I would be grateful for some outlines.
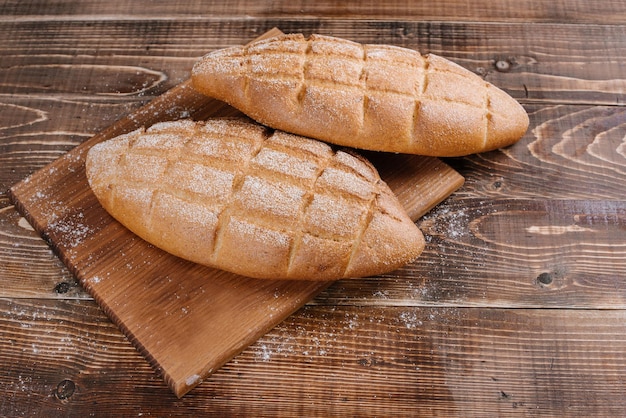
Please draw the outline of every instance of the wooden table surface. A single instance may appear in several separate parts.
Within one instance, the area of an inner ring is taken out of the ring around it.
[[[435,416],[619,416],[626,411],[626,74],[626,3],[622,1],[545,0],[416,2],[404,6],[400,2],[262,1],[165,2],[135,1],[8,1],[0,1],[0,208],[0,416],[311,416]],[[204,52],[245,43],[274,27],[286,32],[323,33],[366,43],[387,43],[445,56],[505,90],[523,104],[532,121],[526,135],[513,147],[488,153],[444,160],[467,178],[463,187],[417,222],[427,237],[426,251],[418,261],[384,277],[338,281],[179,400],[10,203],[6,190],[120,118],[188,78],[191,66]]]

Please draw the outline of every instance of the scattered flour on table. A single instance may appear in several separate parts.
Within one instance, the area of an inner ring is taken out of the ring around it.
[[[359,326],[359,315],[355,313],[355,314],[346,313],[345,316],[345,320],[347,324],[346,327],[350,330],[354,330],[358,328]]]
[[[295,353],[298,351],[296,348],[295,336],[288,334],[281,334],[279,335],[268,334],[269,340],[263,342],[255,346],[255,351],[254,356],[257,361],[266,362],[277,356],[285,357]]]
[[[400,313],[399,317],[400,321],[406,328],[410,330],[415,329],[424,324],[419,318],[416,311],[406,311],[401,313]]]
[[[450,207],[442,206],[426,219],[439,219],[438,224],[440,225],[436,229],[439,233],[449,238],[460,238],[466,236],[468,232],[469,215],[463,210],[452,210]]]

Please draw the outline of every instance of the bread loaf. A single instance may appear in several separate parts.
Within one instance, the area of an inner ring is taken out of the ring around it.
[[[262,124],[278,129],[340,145],[371,150],[437,156],[458,156],[491,150],[512,144],[523,136],[530,120],[521,105],[503,91],[457,64],[432,54],[423,56],[413,50],[387,45],[365,45],[329,36],[313,35],[307,38],[300,34],[289,34],[251,43],[246,46],[228,48],[209,53],[196,63],[192,71],[192,84],[198,91],[228,103]]]
[[[211,119],[204,122],[186,120],[159,123],[147,129],[140,129],[93,146],[86,157],[86,173],[90,186],[104,208],[123,225],[150,243],[172,254],[192,261],[243,275],[257,278],[323,280],[374,275],[393,270],[416,258],[425,246],[423,236],[371,164],[364,159],[343,151],[335,151],[322,142],[266,128],[246,119]]]

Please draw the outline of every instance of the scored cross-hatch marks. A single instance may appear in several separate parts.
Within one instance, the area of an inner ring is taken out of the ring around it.
[[[343,244],[343,264],[337,275],[342,276],[348,267],[372,218],[380,191],[378,186],[381,181],[374,169],[366,164],[355,164],[355,157],[342,151],[334,151],[329,145],[258,126],[257,131],[241,130],[240,134],[229,136],[214,127],[210,130],[204,125],[196,125],[190,122],[182,138],[178,138],[166,129],[149,130],[138,140],[130,141],[124,163],[145,167],[129,186],[140,195],[157,185],[149,197],[147,222],[162,222],[171,205],[189,205],[189,218],[203,218],[203,224],[214,227],[212,259],[220,258],[222,242],[227,238],[231,228],[253,228],[267,239],[281,239],[286,241],[286,271],[290,272],[302,251],[306,251],[307,241],[326,240]],[[182,169],[193,173],[192,180],[186,183],[177,183],[182,173]],[[233,161],[232,147],[239,148],[240,159]],[[284,229],[276,230],[277,218]],[[180,123],[175,131],[180,132]]]
[[[416,139],[416,128],[421,117],[420,106],[430,100],[456,103],[476,108],[484,112],[482,129],[483,145],[488,141],[489,123],[492,113],[489,97],[489,83],[481,79],[481,84],[485,89],[480,101],[471,100],[471,95],[450,97],[436,88],[428,89],[430,77],[444,74],[466,77],[459,72],[431,61],[440,59],[430,54],[421,55],[416,51],[410,59],[398,53],[399,48],[386,45],[348,43],[321,36],[312,35],[303,42],[296,37],[293,41],[276,44],[263,42],[243,47],[241,55],[245,62],[246,69],[242,74],[244,86],[244,97],[248,97],[248,89],[252,81],[292,83],[297,102],[302,109],[306,96],[314,91],[328,90],[330,94],[342,95],[342,91],[352,91],[361,103],[361,114],[351,114],[359,123],[359,129],[363,131],[368,112],[386,95],[404,97],[408,99],[402,109],[407,115],[404,120],[412,121],[398,140],[405,141],[409,144]],[[341,118],[345,116],[330,109],[317,109],[327,113],[328,118]],[[402,83],[393,81],[394,72],[403,74]],[[349,114],[351,108],[346,108]],[[474,89],[475,85],[467,88]]]

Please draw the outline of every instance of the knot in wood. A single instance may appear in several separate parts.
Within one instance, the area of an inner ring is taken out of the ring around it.
[[[553,279],[552,274],[545,272],[543,273],[541,273],[537,278],[537,282],[541,284],[542,285],[550,285],[553,281]]]
[[[497,60],[495,63],[495,67],[497,71],[502,72],[506,72],[510,71],[511,67],[511,63],[507,60]]]
[[[63,294],[68,292],[72,286],[70,283],[66,282],[60,282],[55,286],[54,291],[59,294]]]
[[[71,397],[74,392],[76,387],[74,382],[70,380],[65,379],[58,384],[56,390],[55,394],[57,398],[61,400],[65,400]]]

